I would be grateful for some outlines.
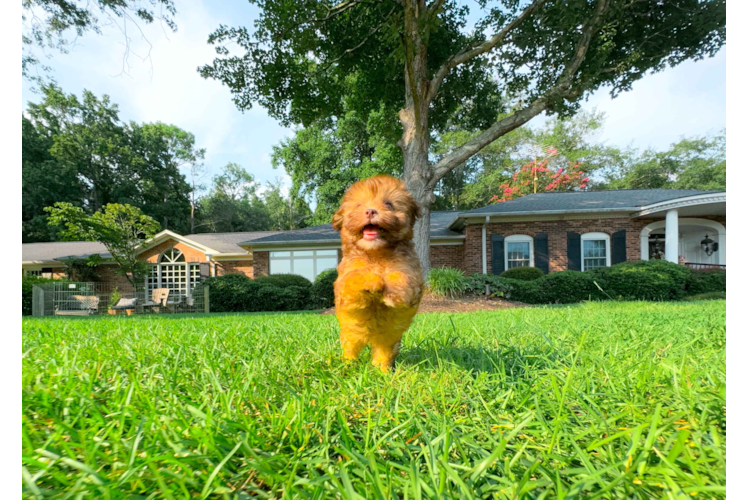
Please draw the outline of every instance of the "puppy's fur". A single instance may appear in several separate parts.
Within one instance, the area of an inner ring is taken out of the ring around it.
[[[336,314],[341,328],[340,335],[344,358],[348,360],[357,359],[362,349],[368,344],[372,347],[372,364],[386,372],[392,365],[398,353],[402,335],[409,326],[418,308],[424,288],[420,265],[412,240],[414,223],[420,215],[419,206],[400,180],[387,176],[379,175],[360,181],[351,186],[345,194],[340,207],[333,217],[333,227],[341,234],[343,258],[338,267],[338,277],[334,285]]]

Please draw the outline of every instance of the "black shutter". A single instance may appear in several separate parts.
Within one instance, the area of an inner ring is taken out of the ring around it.
[[[497,234],[491,234],[492,252],[492,272],[495,276],[501,274],[504,270],[504,239],[503,235]]]
[[[200,262],[199,264],[200,278],[203,279],[210,277],[210,263],[208,262]]]
[[[534,237],[534,257],[535,267],[543,271],[543,273],[548,274],[549,272],[548,238],[548,233],[537,233]]]
[[[616,232],[612,234],[611,243],[611,264],[616,264],[621,263],[626,261],[626,230],[622,230]]]
[[[568,269],[570,270],[581,271],[581,236],[579,233],[571,232],[567,232],[567,253]]]

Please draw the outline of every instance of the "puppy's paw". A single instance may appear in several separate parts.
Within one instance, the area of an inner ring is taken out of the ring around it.
[[[380,276],[372,273],[368,273],[357,279],[359,280],[358,287],[362,290],[374,294],[378,294],[383,292],[385,287],[385,283],[384,279]]]

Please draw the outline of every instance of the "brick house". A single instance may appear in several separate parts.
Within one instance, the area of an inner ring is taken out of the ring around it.
[[[469,211],[437,211],[431,213],[430,243],[432,267],[452,267],[462,269],[468,274],[477,272],[499,274],[510,267],[535,266],[547,273],[564,270],[584,270],[631,260],[659,258],[691,265],[726,266],[726,192],[654,189],[588,192],[539,193]],[[184,236],[165,230],[144,243],[139,251],[143,259],[153,264],[151,275],[145,284],[148,288],[168,287],[174,294],[188,294],[201,277],[240,273],[252,278],[269,274],[294,273],[313,279],[324,270],[336,267],[341,257],[339,234],[328,224],[291,231],[193,234]],[[62,261],[69,256],[84,256],[97,253],[105,260],[98,270],[102,280],[127,285],[123,278],[115,275],[103,244],[89,242],[56,242],[23,244],[23,273],[58,277],[63,275]]]

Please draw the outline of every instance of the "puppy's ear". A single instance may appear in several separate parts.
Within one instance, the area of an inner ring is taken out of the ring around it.
[[[343,205],[337,210],[333,216],[332,221],[332,225],[335,230],[339,232],[342,230],[343,222],[343,216],[344,212],[343,209]]]

